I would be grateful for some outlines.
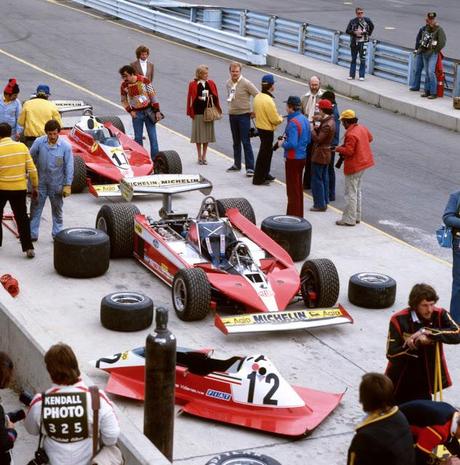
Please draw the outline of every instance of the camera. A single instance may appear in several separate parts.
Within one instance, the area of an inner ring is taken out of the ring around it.
[[[250,127],[249,132],[249,136],[250,138],[257,137],[259,136],[258,129],[255,127]]]
[[[18,409],[18,410],[11,412],[7,413],[7,415],[9,419],[12,423],[15,423],[24,419],[26,415],[25,411],[22,409]],[[24,405],[29,406],[32,401],[33,397],[33,395],[27,391],[23,391],[19,396],[19,399]]]
[[[38,448],[35,453],[34,458],[30,461],[29,461],[27,465],[44,465],[48,463],[49,459],[44,449],[42,448]]]
[[[339,157],[335,165],[335,168],[339,169],[341,168],[344,161],[344,157],[340,155],[339,156]]]
[[[273,151],[275,151],[279,148],[278,143],[275,143],[272,148]],[[284,140],[285,138],[285,137],[283,134],[282,136],[278,136],[277,140],[280,141]]]

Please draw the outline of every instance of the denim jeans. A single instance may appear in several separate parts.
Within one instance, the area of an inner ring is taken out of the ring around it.
[[[136,117],[132,118],[133,129],[134,129],[135,140],[139,145],[143,146],[143,129],[145,124],[149,140],[150,146],[150,151],[151,159],[154,160],[159,150],[158,146],[156,130],[156,126],[150,119],[147,114],[144,110],[136,110]]]
[[[31,201],[31,218],[30,223],[31,237],[37,239],[39,236],[39,229],[42,212],[47,198],[51,199],[50,200],[52,215],[52,237],[56,236],[63,228],[63,205],[62,188],[44,185],[39,187],[39,193],[37,201]]]
[[[458,323],[460,323],[460,238],[454,237],[453,240],[453,250],[452,285],[452,292],[450,306],[450,313],[452,318]]]
[[[312,167],[311,187],[313,198],[313,204],[314,208],[319,208],[321,209],[326,208],[329,201],[329,184],[328,165],[320,164],[313,162]]]
[[[349,73],[350,77],[355,78],[356,72],[356,66],[358,54],[360,59],[359,74],[359,78],[364,78],[365,74],[366,62],[366,55],[365,51],[367,46],[364,42],[359,42],[361,43],[357,43],[356,47],[351,47],[351,58],[350,71]]]
[[[423,67],[423,57],[421,53],[419,53],[415,55],[414,65],[415,69],[415,72],[412,77],[410,84],[410,89],[413,90],[419,90],[420,88],[421,82],[421,78]]]
[[[438,53],[423,53],[423,64],[425,72],[425,82],[424,87],[425,93],[436,96],[437,94],[437,79],[435,74],[435,70],[438,57]]]
[[[328,166],[329,184],[329,201],[335,201],[336,195],[336,186],[335,165],[335,152],[333,149],[331,152],[331,160]]]
[[[230,124],[233,142],[234,164],[236,167],[241,168],[241,145],[243,145],[245,160],[246,170],[250,169],[254,171],[254,157],[249,137],[250,123],[250,113],[238,115],[229,115]]]

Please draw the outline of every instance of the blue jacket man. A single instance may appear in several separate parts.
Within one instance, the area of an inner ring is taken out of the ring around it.
[[[53,239],[63,228],[63,197],[70,196],[74,170],[74,165],[73,156],[70,143],[64,139],[59,137],[60,127],[59,123],[55,120],[49,120],[45,126],[46,136],[41,136],[35,140],[30,150],[33,159],[37,168],[39,177],[39,192],[38,199],[31,204],[31,236],[33,241],[38,240],[40,220],[43,209],[47,198],[50,199],[52,214],[52,233]]]
[[[301,105],[301,99],[296,96],[290,96],[286,102],[286,107],[288,115],[287,120],[287,125],[285,131],[283,143],[276,145],[282,145],[284,150],[285,164],[286,187],[288,200],[287,207],[287,215],[291,215],[303,217],[304,208],[303,201],[303,170],[305,165],[306,153],[306,148],[311,140],[310,124],[308,120],[300,111]]]
[[[448,202],[443,215],[443,220],[446,226],[452,227],[453,236],[452,251],[453,249],[452,286],[452,290],[450,306],[450,312],[452,319],[458,323],[460,323],[460,190],[450,195]]]

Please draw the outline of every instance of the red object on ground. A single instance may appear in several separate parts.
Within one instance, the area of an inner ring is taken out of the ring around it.
[[[19,293],[19,286],[18,281],[9,274],[5,274],[0,277],[0,282],[8,293],[13,297],[16,297]]]
[[[440,51],[440,53],[438,53],[438,57],[435,70],[435,73],[437,81],[437,97],[443,97],[444,93],[444,88],[445,74],[443,70],[443,65],[442,63],[443,55]]]
[[[10,231],[14,234],[16,238],[19,238],[19,234],[16,221],[14,215],[11,213],[5,213],[1,219],[2,224]]]

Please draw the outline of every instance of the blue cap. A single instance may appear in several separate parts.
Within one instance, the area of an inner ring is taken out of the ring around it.
[[[49,86],[44,84],[41,84],[37,86],[36,93],[37,95],[41,93],[41,94],[50,95],[50,88]]]
[[[271,74],[267,74],[262,77],[262,84],[268,84],[273,85],[275,82],[274,76]]]
[[[284,102],[288,104],[289,105],[296,106],[300,107],[301,105],[301,101],[300,97],[296,96],[289,96],[287,100],[287,101]]]

